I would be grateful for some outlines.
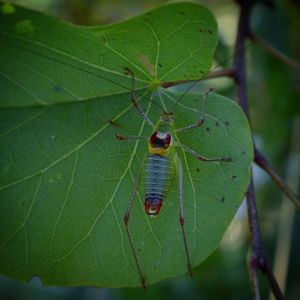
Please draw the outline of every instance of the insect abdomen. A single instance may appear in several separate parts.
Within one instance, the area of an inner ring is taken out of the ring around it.
[[[173,167],[170,162],[170,158],[164,156],[152,154],[148,156],[147,161],[145,179],[145,210],[148,215],[156,215],[158,214],[162,204],[162,202],[166,195],[169,188],[170,177],[173,172]]]

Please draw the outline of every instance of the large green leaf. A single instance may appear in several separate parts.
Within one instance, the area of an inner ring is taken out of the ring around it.
[[[145,35],[148,25],[143,26],[147,14],[115,25],[90,29],[75,27],[18,7],[0,17],[5,20],[1,29],[1,66],[0,155],[0,272],[23,282],[38,274],[45,284],[66,285],[91,285],[101,287],[139,286],[140,282],[123,223],[123,219],[133,187],[133,180],[141,160],[147,152],[147,142],[143,140],[128,142],[115,140],[115,125],[122,134],[150,136],[152,130],[131,105],[129,89],[131,80],[122,74],[122,68],[133,66],[128,62],[122,61],[109,49],[105,67],[115,71],[118,75],[100,69],[96,62],[98,56],[93,51],[94,40],[90,41],[89,62],[84,54],[87,41],[81,38],[108,30],[112,34],[104,36],[109,46],[113,45],[113,35],[129,27],[133,41],[126,44],[127,39],[118,45],[118,52],[129,47],[135,66],[133,70],[146,85],[156,80],[192,79],[198,71],[189,71],[193,65],[206,71],[210,65],[215,45],[215,38],[202,45],[198,39],[215,22],[208,11],[201,6],[188,3],[180,3],[162,7],[150,12],[151,26],[160,37],[168,36],[169,41],[159,49],[170,48],[170,56],[160,56],[159,62],[170,71],[159,71],[152,76],[149,65],[155,65],[156,59],[149,54],[154,49],[153,34]],[[180,141],[207,157],[231,156],[232,162],[202,162],[178,149],[184,167],[184,205],[187,237],[193,267],[202,262],[217,246],[240,204],[248,184],[253,153],[250,130],[246,119],[240,108],[232,100],[210,93],[207,101],[205,125],[191,131],[178,134]],[[151,219],[144,214],[142,186],[133,208],[129,225],[142,269],[148,284],[186,273],[186,260],[178,218],[178,187],[175,181],[159,216]],[[140,104],[154,121],[158,121],[160,110],[154,102],[170,111],[179,95],[161,88],[150,103],[150,92],[140,86],[139,97]],[[203,100],[202,95],[185,95],[176,107],[176,126],[181,127],[195,122],[200,116],[199,109]],[[182,59],[186,54],[182,49],[193,53],[191,61]],[[148,53],[140,60],[133,57],[135,53]],[[44,106],[36,98],[50,104],[64,102],[59,104]],[[70,91],[77,96],[76,101],[70,95]],[[78,102],[79,97],[91,100]],[[149,57],[150,64],[144,62],[145,57]],[[63,49],[68,49],[67,55],[63,55]],[[117,86],[121,82],[125,87]]]
[[[6,96],[0,98],[0,107],[15,106],[44,105],[65,102],[77,102],[88,99],[120,93],[126,91],[130,85],[130,78],[124,74],[124,68],[129,67],[135,74],[138,86],[146,86],[150,83],[199,78],[209,71],[217,41],[217,27],[214,17],[205,7],[189,3],[180,3],[161,7],[123,22],[101,27],[81,27],[72,25],[41,14],[37,12],[27,10],[20,7],[15,7],[7,13],[6,5],[2,5],[2,14],[0,11],[0,66],[0,78],[1,94]]]

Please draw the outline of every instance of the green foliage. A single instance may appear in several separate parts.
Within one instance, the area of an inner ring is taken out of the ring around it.
[[[2,8],[1,21],[1,46],[0,50],[1,64],[1,87],[3,91],[0,103],[1,107],[55,104],[65,102],[78,102],[84,100],[123,93],[129,89],[130,79],[124,73],[124,68],[129,66],[135,73],[137,86],[145,87],[152,83],[189,79],[197,79],[209,71],[217,41],[217,27],[214,17],[206,8],[193,4],[179,3],[171,5],[164,6],[123,22],[100,27],[82,27],[62,22],[36,12],[17,7],[13,13],[5,13]]]
[[[209,70],[216,44],[217,30],[213,15],[205,7],[189,3],[178,3],[161,7],[121,23],[93,28],[77,27],[20,7],[2,9],[0,22],[1,26],[0,53],[1,57],[0,164],[0,272],[23,282],[38,274],[44,283],[59,285],[89,285],[103,287],[140,286],[139,279],[123,225],[123,218],[133,187],[133,178],[140,161],[147,151],[147,143],[143,141],[129,142],[116,141],[113,123],[125,134],[150,136],[151,130],[132,106],[130,100],[130,77],[124,74],[124,68],[128,67],[136,74],[140,104],[154,121],[158,119],[160,110],[146,99],[153,97],[153,101],[171,109],[179,94],[161,89],[153,96],[147,87],[163,82],[197,79]],[[209,94],[204,125],[190,132],[177,135],[182,142],[207,157],[231,156],[233,162],[211,163],[201,162],[179,150],[184,169],[184,205],[187,237],[193,266],[200,264],[217,246],[241,202],[249,181],[249,170],[253,157],[251,135],[247,121],[240,108],[230,100],[219,95]],[[175,183],[158,218],[150,219],[144,214],[142,190],[135,204],[131,216],[130,227],[147,284],[186,273],[186,261],[178,219],[177,185]],[[192,123],[199,119],[202,95],[185,95],[176,108],[176,126],[181,127]]]

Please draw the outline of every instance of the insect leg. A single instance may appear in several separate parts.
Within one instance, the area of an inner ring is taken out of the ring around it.
[[[179,191],[179,222],[181,226],[182,233],[185,250],[186,254],[187,262],[188,273],[189,271],[190,276],[192,276],[192,271],[190,257],[187,242],[184,225],[184,221],[183,200],[183,179],[182,166],[180,158],[177,155],[177,169],[178,173]]]
[[[129,136],[119,135],[117,132],[115,135],[116,139],[124,141],[135,140],[144,139],[148,139],[148,137],[142,136]]]
[[[127,135],[129,136],[121,135],[117,132],[117,128],[121,126],[116,125],[114,121],[109,120],[109,124],[115,128],[115,138],[119,140],[126,141],[133,140],[146,139],[147,141],[148,137],[142,136],[135,136]]]
[[[198,159],[198,160],[210,162],[213,161],[232,161],[232,158],[230,157],[223,157],[207,158],[203,156],[195,151],[191,149],[185,145],[181,143],[178,142],[174,145],[181,148],[188,153],[189,153]]]
[[[212,91],[211,87],[204,95],[203,106],[202,110],[202,114],[199,120],[195,123],[181,128],[175,129],[176,132],[180,132],[185,131],[196,128],[204,124],[205,120],[205,107],[207,99],[208,94]]]
[[[138,173],[136,175],[134,179],[134,186],[129,203],[127,210],[124,216],[124,222],[127,234],[136,265],[138,273],[140,278],[141,284],[144,289],[146,288],[146,280],[142,273],[137,254],[132,240],[128,225],[131,211],[133,203],[137,194],[141,175],[144,162],[144,160],[143,160],[139,167]]]
[[[146,114],[143,109],[142,109],[138,103],[136,96],[135,89],[135,79],[134,74],[129,68],[125,68],[126,73],[130,75],[131,75],[132,79],[132,83],[131,96],[132,103],[141,116],[144,118],[151,127],[154,127],[154,123],[151,120]]]

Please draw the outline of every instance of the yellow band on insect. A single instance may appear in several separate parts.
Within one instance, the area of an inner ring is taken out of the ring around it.
[[[148,147],[148,149],[150,154],[165,156],[169,156],[168,155],[170,151],[171,147],[165,148],[158,148],[152,146],[149,142]]]

